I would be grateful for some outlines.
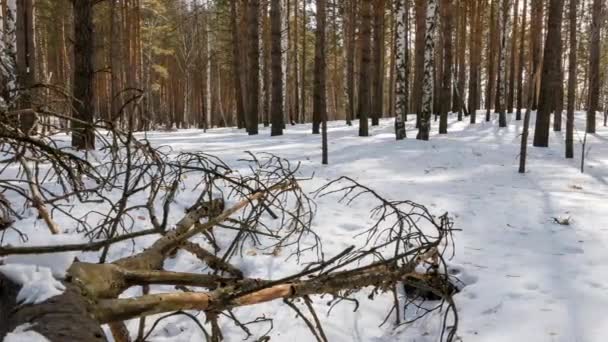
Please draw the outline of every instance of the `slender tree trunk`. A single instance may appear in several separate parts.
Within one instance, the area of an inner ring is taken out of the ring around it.
[[[417,137],[418,140],[429,140],[430,130],[430,123],[433,101],[433,77],[434,53],[434,39],[437,23],[437,19],[438,5],[437,0],[428,0],[426,23],[426,28],[424,50],[424,72],[422,94],[422,100],[421,98],[422,108],[420,118],[420,125]]]
[[[469,94],[468,105],[470,113],[470,124],[476,124],[476,114],[479,104],[479,69],[481,57],[482,13],[483,11],[482,0],[473,0],[471,11],[471,26],[469,64]]]
[[[523,104],[523,74],[525,63],[524,53],[525,51],[526,20],[527,10],[527,4],[528,0],[524,0],[522,20],[521,27],[521,34],[519,44],[518,68],[517,75],[517,99],[516,120],[521,120],[521,112]]]
[[[577,41],[577,0],[569,0],[569,24],[570,42],[568,68],[568,83],[567,106],[566,132],[565,151],[565,158],[574,158],[573,144],[574,124],[575,97],[577,78]]]
[[[425,37],[427,8],[427,0],[415,0],[415,24],[416,28],[415,41],[415,46],[414,50],[415,54],[414,76],[412,94],[412,101],[413,109],[416,114],[416,127],[419,127],[422,104],[421,104],[423,84],[425,57]]]
[[[506,74],[507,76],[506,67],[506,53],[507,41],[508,23],[510,11],[510,0],[501,0],[500,5],[499,28],[500,26],[499,35],[499,56],[498,79],[496,87],[497,91],[496,96],[496,110],[499,114],[499,127],[506,127],[507,125],[505,102],[506,90],[505,92]]]
[[[591,17],[592,15],[592,21],[590,29],[589,65],[589,86],[588,107],[586,125],[586,133],[596,133],[596,113],[599,106],[600,72],[600,37],[602,21],[602,2],[606,0],[593,0]]]
[[[377,126],[379,123],[379,119],[383,113],[383,97],[384,91],[383,87],[384,83],[384,52],[385,48],[384,43],[385,27],[384,23],[385,7],[385,0],[374,0],[374,13],[373,36],[374,36],[373,59],[374,64],[373,69],[373,90],[371,116],[372,120],[372,126]]]
[[[542,38],[543,16],[543,6],[544,8],[543,0],[531,0],[531,10],[532,12],[530,26],[530,30],[532,65],[532,73],[537,75],[537,77],[541,77],[541,73],[535,72],[541,68],[542,48]],[[536,111],[538,108],[538,99],[539,89],[541,85],[540,79],[537,79],[534,83],[535,87],[530,89],[534,94],[531,109]]]
[[[487,58],[488,68],[487,66],[488,73],[487,78],[488,80],[486,92],[486,121],[490,121],[490,116],[494,102],[494,96],[496,81],[496,58],[498,49],[499,49],[497,40],[498,40],[497,32],[500,18],[497,20],[497,3],[501,0],[491,0],[490,11],[489,32],[488,34],[489,44],[487,44]]]
[[[16,62],[17,72],[17,83],[22,90],[19,93],[18,105],[20,109],[27,109],[32,107],[33,87],[35,83],[35,71],[36,65],[35,52],[34,15],[33,11],[34,7],[34,0],[17,0],[16,32],[17,56]],[[22,131],[32,133],[35,129],[35,116],[32,114],[23,114],[20,118],[20,126]]]
[[[89,0],[73,0],[74,29],[74,99],[72,103],[73,111],[73,116],[84,123],[77,121],[73,122],[72,138],[72,147],[79,149],[85,149],[89,150],[95,148],[95,140],[94,131],[91,125],[94,117],[94,91],[93,80],[94,74],[93,59],[94,55],[93,14],[93,2]]]
[[[359,128],[359,136],[368,136],[368,118],[370,114],[371,107],[370,100],[370,86],[369,81],[371,73],[370,66],[371,53],[370,49],[371,41],[371,4],[372,0],[362,0],[360,7],[360,27],[359,31],[360,35],[360,60],[359,83],[359,95],[358,99],[359,103],[358,114],[360,123]]]
[[[238,13],[237,15],[236,1],[230,1],[231,11],[231,15],[232,47],[232,51],[233,55],[232,58],[234,74],[233,75],[236,103],[237,125],[239,129],[246,127],[245,116],[245,95],[242,88],[243,82],[242,78],[243,76],[243,71],[241,67],[241,62],[243,59],[241,55],[242,50],[239,37],[239,32],[237,23]]]
[[[463,116],[463,111],[466,113],[464,93],[465,95],[466,73],[466,54],[467,40],[466,31],[468,17],[467,12],[467,8],[468,2],[457,3],[460,10],[458,39],[459,43],[458,50],[458,76],[456,88],[457,92],[454,102],[455,104],[455,109],[458,113],[458,120],[462,122]]]
[[[407,25],[409,10],[409,0],[397,0],[395,9],[396,15],[395,57],[396,77],[395,85],[396,101],[395,107],[396,116],[395,120],[396,140],[403,140],[406,136],[405,122],[407,119],[408,104],[407,87],[409,80],[409,57],[407,41]]]
[[[443,67],[441,93],[439,106],[440,108],[440,113],[439,134],[447,134],[448,118],[448,113],[451,103],[450,98],[452,90],[452,78],[453,56],[453,46],[452,42],[453,26],[453,5],[452,0],[442,0],[441,5],[443,36],[443,57],[441,63],[443,63]]]
[[[511,39],[510,65],[509,70],[509,81],[508,86],[506,107],[508,113],[512,113],[514,107],[516,86],[515,85],[516,77],[517,47],[517,40],[519,29],[519,0],[514,0],[513,17],[513,27]]]
[[[301,102],[301,113],[304,123],[307,119],[306,114],[307,113],[306,108],[306,67],[307,45],[307,10],[306,8],[307,0],[302,0],[302,33],[302,45],[301,68],[301,94],[300,98]]]
[[[280,0],[271,0],[270,18],[271,24],[271,57],[272,89],[271,93],[272,97],[271,101],[271,118],[272,120],[271,135],[276,136],[283,134],[284,119],[283,110],[283,79],[281,41],[281,19],[282,15],[281,11]]]
[[[316,0],[316,18],[317,24],[315,44],[315,60],[314,83],[314,96],[313,111],[322,121],[322,164],[328,164],[327,124],[326,93],[326,61],[325,52],[326,46],[325,42],[326,10],[326,0]]]
[[[248,77],[248,114],[248,131],[249,135],[258,135],[258,130],[259,90],[260,86],[259,57],[259,13],[260,11],[259,0],[248,0],[248,40],[248,60],[249,64]]]
[[[561,44],[561,35],[563,0],[550,0],[548,29],[544,53],[538,113],[537,112],[534,140],[534,146],[541,147],[548,147],[549,138],[550,115],[555,103],[556,89],[562,85],[559,82],[559,76]]]

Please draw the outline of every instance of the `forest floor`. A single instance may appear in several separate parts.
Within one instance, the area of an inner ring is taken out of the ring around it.
[[[466,286],[455,298],[460,320],[458,335],[464,342],[537,341],[586,342],[605,341],[604,327],[608,324],[608,207],[608,128],[598,125],[598,134],[588,136],[585,173],[580,173],[582,131],[575,132],[575,159],[564,159],[564,133],[551,132],[550,148],[529,148],[526,175],[517,172],[522,121],[510,120],[508,128],[499,128],[496,122],[484,122],[480,111],[480,123],[473,125],[450,118],[448,135],[436,134],[437,122],[429,142],[414,140],[413,120],[408,122],[408,140],[394,141],[393,120],[382,120],[380,126],[371,128],[369,138],[357,137],[357,125],[349,127],[342,122],[329,122],[329,166],[321,166],[320,136],[310,135],[310,125],[288,126],[284,136],[270,138],[269,128],[261,128],[259,136],[248,136],[238,129],[187,130],[146,133],[152,144],[169,146],[175,151],[202,151],[219,156],[231,166],[246,156],[244,151],[269,152],[301,164],[301,177],[315,176],[301,182],[306,191],[313,191],[328,181],[341,176],[349,176],[392,200],[410,200],[425,205],[436,215],[448,212],[455,222],[455,256],[450,263]],[[335,306],[327,318],[329,298],[314,298],[315,304],[330,342],[437,341],[441,320],[435,315],[395,329],[391,326],[393,319],[379,327],[392,304],[392,296],[387,294],[368,300],[364,291],[357,295],[361,307],[355,312],[353,303],[345,302]],[[313,228],[322,239],[325,256],[332,256],[357,241],[351,237],[365,229],[370,205],[358,202],[350,206],[335,203],[335,198],[320,198]],[[312,335],[302,320],[280,301],[234,310],[244,322],[260,316],[274,317],[271,341],[314,341]],[[276,278],[297,272],[303,267],[286,258],[288,251],[274,255],[252,252],[232,261],[250,277]],[[194,323],[181,315],[161,321],[149,341],[200,341],[205,339]],[[167,269],[194,272],[201,271],[201,263],[189,254],[181,252],[166,264]],[[111,249],[111,259],[127,255],[148,245],[155,240],[154,235],[137,239],[137,245],[122,242]],[[18,223],[34,242],[49,241],[43,223],[32,224],[33,218]],[[240,341],[246,336],[229,320],[219,319],[226,341]],[[270,327],[266,323],[249,326],[255,336],[261,336]],[[184,208],[192,204],[188,196],[177,199],[176,208]],[[584,113],[578,113],[576,125],[581,130],[584,126]],[[97,253],[86,253],[78,258],[97,261]],[[123,296],[139,295],[140,289],[130,289]],[[129,330],[136,332],[138,321],[128,322]],[[227,236],[219,238],[220,246],[231,241]],[[178,218],[184,210],[174,210],[172,219]],[[87,212],[93,208],[84,206],[77,211]],[[557,223],[569,219],[569,225]],[[158,285],[152,292],[164,290]]]

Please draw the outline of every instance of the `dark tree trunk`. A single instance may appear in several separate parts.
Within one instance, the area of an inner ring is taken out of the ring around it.
[[[326,91],[326,67],[325,46],[326,6],[326,0],[316,0],[316,8],[317,12],[316,16],[317,24],[315,44],[315,59],[314,82],[314,95],[313,112],[319,117],[322,122],[322,164],[328,164],[327,124]]]
[[[284,118],[283,111],[283,81],[282,62],[281,39],[281,19],[282,15],[280,5],[280,0],[271,0],[270,18],[271,24],[271,72],[272,76],[271,105],[271,118],[272,122],[271,133],[272,136],[282,135],[283,133]]]
[[[35,69],[36,71],[35,48],[34,17],[33,12],[34,0],[17,0],[16,23],[17,54],[16,58],[17,76],[17,85],[24,90],[20,92],[19,103],[19,109],[28,109],[32,107],[32,97],[33,87],[35,83]],[[35,124],[35,118],[34,114],[22,114],[20,118],[20,125],[23,132],[32,132]]]
[[[416,114],[416,127],[419,127],[420,121],[422,90],[422,86],[424,74],[424,58],[425,38],[427,6],[427,0],[415,0],[415,23],[416,29],[414,55],[414,77],[412,91],[412,103],[413,109]]]
[[[79,149],[95,149],[95,140],[94,131],[92,125],[94,117],[94,72],[93,61],[94,53],[93,18],[93,8],[94,2],[90,0],[74,0],[73,5],[74,27],[74,87],[73,92],[74,100],[72,101],[73,117],[83,122],[73,121],[72,140],[72,147]]]
[[[514,107],[515,97],[516,66],[517,56],[517,40],[519,29],[519,0],[515,0],[513,16],[513,29],[511,39],[510,65],[509,70],[509,75],[508,92],[506,106],[507,112],[511,113]]]
[[[602,20],[602,2],[606,0],[593,0],[592,14],[592,21],[590,29],[589,65],[589,93],[588,108],[586,124],[586,133],[596,133],[596,112],[599,106],[600,72],[600,36]]]
[[[543,16],[543,6],[544,8],[543,0],[531,0],[531,12],[532,10],[530,25],[530,32],[532,64],[532,71],[537,77],[541,77],[541,73],[535,72],[541,68],[542,48],[542,38]],[[538,98],[539,88],[541,85],[540,78],[538,78],[534,81],[535,87],[531,87],[530,90],[533,94],[531,110],[537,110],[538,106]]]
[[[569,23],[570,45],[568,67],[568,83],[567,104],[567,108],[565,152],[565,158],[574,158],[573,144],[574,126],[574,117],[577,76],[576,67],[577,69],[577,0],[569,0]]]
[[[479,106],[479,70],[481,58],[481,46],[483,2],[480,0],[474,0],[472,4],[471,15],[471,30],[472,34],[470,36],[469,75],[469,94],[468,105],[470,113],[470,124],[476,124],[476,112]]]
[[[534,140],[534,146],[541,147],[547,147],[549,139],[550,115],[555,103],[556,89],[562,85],[559,82],[559,77],[561,45],[561,35],[563,0],[550,0],[548,29],[544,52],[538,114],[537,112]]]
[[[448,118],[448,113],[451,101],[450,99],[452,88],[453,47],[452,41],[453,27],[453,5],[452,0],[442,0],[441,5],[443,36],[443,56],[442,60],[443,66],[441,91],[441,95],[439,98],[440,115],[439,132],[441,134],[447,134]]]
[[[384,43],[384,28],[385,0],[375,0],[374,5],[373,44],[373,90],[371,116],[372,122],[372,126],[377,126],[379,123],[379,119],[382,115],[383,110],[384,62],[384,52],[385,48]]]
[[[497,33],[498,29],[497,9],[499,0],[491,0],[490,10],[489,33],[489,44],[487,44],[488,82],[486,92],[486,121],[490,121],[490,115],[494,104],[493,101],[495,93],[494,87],[496,84],[496,62],[498,39]]]
[[[248,33],[248,66],[248,85],[247,89],[248,95],[248,99],[247,103],[248,107],[247,112],[248,118],[248,135],[258,135],[258,129],[259,94],[260,93],[259,84],[259,8],[260,10],[259,0],[249,0],[247,17]]]
[[[358,99],[359,103],[358,114],[360,123],[359,130],[359,136],[368,136],[368,119],[371,107],[370,98],[370,86],[369,82],[371,74],[370,65],[371,53],[370,49],[371,41],[371,0],[362,0],[360,6],[360,27],[359,31],[360,35],[360,59],[359,84],[359,95]]]

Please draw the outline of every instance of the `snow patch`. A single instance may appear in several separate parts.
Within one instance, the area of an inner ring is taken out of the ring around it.
[[[47,338],[35,331],[31,330],[35,325],[30,323],[26,323],[17,327],[11,332],[10,332],[4,337],[3,342],[25,342],[23,341],[32,342],[51,342]]]
[[[53,277],[51,269],[41,266],[16,264],[0,265],[0,272],[17,284],[22,286],[17,296],[17,303],[22,304],[39,304],[55,296],[62,294],[65,289],[64,285]]]

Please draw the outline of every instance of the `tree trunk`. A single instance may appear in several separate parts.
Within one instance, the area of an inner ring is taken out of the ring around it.
[[[397,0],[395,9],[396,13],[395,60],[396,70],[395,91],[396,95],[395,108],[396,116],[395,120],[396,140],[403,140],[406,136],[405,121],[407,120],[408,104],[408,96],[407,91],[409,79],[409,52],[407,38],[407,26],[409,10],[409,0]]]
[[[34,323],[32,329],[50,341],[106,341],[105,335],[99,324],[89,311],[86,297],[82,295],[77,286],[64,282],[66,289],[63,294],[51,298],[44,302],[38,304],[20,305],[16,303],[16,298],[21,286],[16,284],[0,273],[0,313],[0,339],[17,327],[29,323]]]
[[[600,36],[602,21],[602,2],[606,0],[593,0],[592,11],[592,22],[590,28],[589,66],[589,86],[588,109],[586,123],[586,133],[596,133],[596,111],[598,110],[599,102],[600,76]]]
[[[93,20],[93,1],[89,0],[73,0],[74,29],[74,87],[73,92],[74,100],[72,101],[73,117],[83,122],[73,121],[72,140],[72,147],[79,149],[95,149],[95,138],[92,126],[94,115],[94,89],[93,85],[94,79],[94,70],[93,63],[94,51]]]
[[[16,58],[17,76],[17,83],[22,90],[20,92],[18,102],[19,109],[28,109],[32,107],[33,87],[35,83],[35,71],[36,67],[35,52],[34,17],[33,11],[34,5],[34,0],[17,0],[16,31],[16,39],[17,53]],[[28,132],[33,133],[35,122],[35,115],[31,113],[29,114],[24,114],[20,116],[20,126],[23,132]]]
[[[562,14],[563,8],[563,0],[550,0],[548,29],[544,52],[538,114],[537,112],[534,140],[534,146],[541,147],[548,147],[549,138],[550,115],[555,103],[556,89],[562,85],[559,82],[560,56],[562,40],[561,39]]]
[[[425,37],[427,8],[427,0],[415,0],[415,24],[416,28],[415,41],[415,46],[414,50],[415,54],[414,69],[414,76],[412,92],[412,107],[416,115],[416,127],[419,127],[422,103],[421,105],[423,83],[425,60]]]
[[[542,38],[543,16],[543,9],[544,5],[543,0],[531,0],[531,10],[532,12],[530,26],[530,31],[532,64],[532,73],[540,77],[541,73],[536,72],[541,68],[542,48]],[[538,106],[538,98],[539,88],[541,85],[540,79],[536,79],[535,86],[528,90],[534,93],[531,110],[537,110]]]
[[[515,85],[516,77],[517,45],[517,40],[519,29],[519,0],[514,0],[513,19],[513,27],[511,39],[510,65],[509,70],[509,80],[506,97],[507,95],[506,108],[508,113],[512,113],[514,106],[516,86]]]
[[[577,71],[576,73],[577,64],[577,0],[569,0],[569,22],[570,44],[568,67],[568,82],[567,105],[566,133],[565,146],[565,158],[573,158],[574,154],[573,147],[574,123],[575,97],[577,78]]]
[[[529,0],[524,0],[523,13],[522,17],[521,30],[521,34],[519,44],[518,68],[517,75],[517,99],[516,120],[521,120],[521,112],[523,104],[523,74],[525,62],[524,54],[525,50],[526,21],[527,9],[527,1]]]
[[[281,19],[282,15],[281,11],[280,0],[271,0],[270,18],[271,24],[271,57],[272,89],[271,93],[272,97],[271,102],[271,117],[272,121],[271,136],[283,135],[284,116],[283,113],[283,79],[281,41]]]
[[[371,116],[372,120],[372,126],[377,126],[379,123],[379,118],[383,115],[384,75],[384,52],[385,48],[384,43],[385,27],[384,23],[385,5],[385,0],[374,0],[374,16],[373,33],[374,37],[373,42],[374,43],[373,50],[373,90]]]
[[[248,94],[247,99],[248,97],[247,106],[248,104],[247,114],[249,119],[247,123],[248,125],[248,135],[258,135],[258,122],[259,100],[260,87],[259,56],[259,13],[260,11],[259,0],[249,0],[248,3],[247,19],[248,31],[248,63],[249,67],[248,72],[248,86],[247,90]]]
[[[326,60],[325,51],[326,47],[325,40],[326,12],[326,0],[316,0],[316,19],[317,23],[315,45],[315,59],[314,82],[314,97],[313,110],[315,114],[322,122],[322,164],[328,164],[327,124],[326,91]]]
[[[453,26],[453,5],[452,0],[442,0],[441,5],[443,36],[443,56],[442,60],[443,66],[441,93],[439,104],[440,115],[439,132],[441,134],[447,134],[448,118],[448,112],[450,108],[450,98],[452,90],[452,78],[453,56],[453,46],[452,42]]]
[[[496,58],[499,47],[497,40],[498,40],[497,33],[500,19],[497,19],[497,3],[501,0],[491,0],[490,11],[489,31],[488,36],[489,43],[487,45],[487,61],[488,65],[487,67],[488,73],[487,78],[488,80],[486,92],[486,121],[490,121],[490,116],[494,101],[493,103],[496,81]]]
[[[469,94],[468,105],[470,113],[470,124],[476,124],[476,112],[479,106],[479,70],[481,58],[481,47],[482,25],[482,20],[483,4],[482,0],[473,0],[471,12],[471,33],[470,37],[469,74]]]
[[[418,140],[429,140],[430,130],[430,123],[433,101],[433,76],[434,54],[434,39],[437,21],[437,17],[438,7],[437,0],[428,0],[426,23],[426,28],[424,48],[424,72],[421,102],[422,106],[419,131],[417,137]]]
[[[506,62],[507,32],[508,32],[510,0],[501,0],[500,6],[499,27],[499,62],[497,83],[496,87],[497,91],[496,96],[496,110],[499,114],[499,127],[507,127],[505,102],[506,90],[505,92],[506,76]]]
[[[360,27],[359,31],[360,35],[360,60],[359,83],[359,93],[358,102],[359,100],[358,112],[360,124],[359,129],[359,136],[368,136],[368,118],[371,110],[370,97],[370,86],[369,81],[371,74],[370,65],[371,53],[370,49],[371,41],[371,0],[362,0],[360,7]]]

